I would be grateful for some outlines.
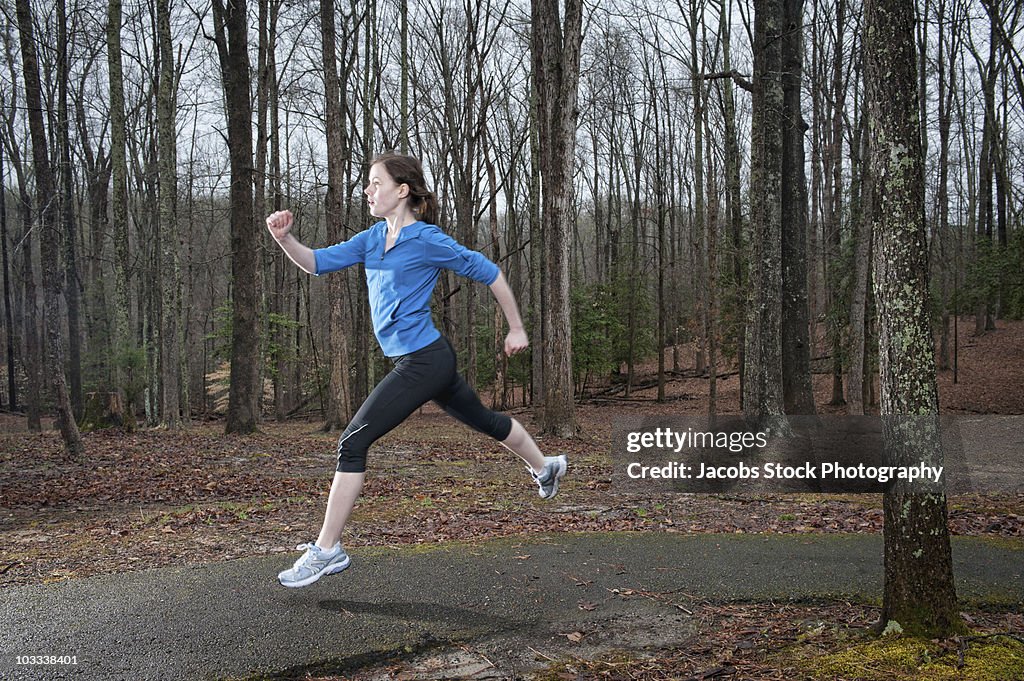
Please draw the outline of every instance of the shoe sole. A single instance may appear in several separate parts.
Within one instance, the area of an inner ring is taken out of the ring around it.
[[[555,475],[555,478],[551,493],[546,496],[541,495],[541,499],[550,499],[557,495],[559,488],[560,479],[566,474],[567,468],[567,457],[564,455],[558,455],[557,460],[559,465],[559,469]]]
[[[346,556],[346,560],[342,563],[327,566],[322,570],[300,581],[287,583],[279,579],[279,583],[283,586],[289,588],[300,588],[310,585],[314,583],[324,576],[339,573],[348,568],[351,562],[351,558]]]

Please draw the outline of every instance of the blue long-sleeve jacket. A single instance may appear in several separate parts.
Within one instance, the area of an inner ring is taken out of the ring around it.
[[[315,249],[316,275],[337,271],[358,263],[364,263],[368,287],[374,331],[384,353],[389,357],[405,355],[425,347],[439,338],[441,334],[433,325],[429,304],[441,267],[489,286],[499,277],[499,267],[483,255],[466,248],[435,226],[420,221],[402,228],[396,243],[385,253],[387,224],[382,221],[343,242],[325,248]]]

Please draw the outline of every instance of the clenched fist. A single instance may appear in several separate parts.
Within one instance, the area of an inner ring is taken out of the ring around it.
[[[281,240],[289,234],[293,225],[294,219],[290,210],[281,210],[270,215],[266,218],[267,228],[276,240]]]

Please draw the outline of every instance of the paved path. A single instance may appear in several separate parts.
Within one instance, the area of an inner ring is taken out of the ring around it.
[[[566,645],[565,633],[585,632],[587,645],[633,647],[683,641],[695,627],[684,610],[671,605],[698,599],[728,600],[881,599],[882,537],[866,535],[701,535],[650,534],[558,535],[517,540],[394,549],[355,549],[351,569],[302,590],[279,587],[274,576],[294,557],[262,557],[196,567],[163,568],[45,585],[0,589],[0,678],[165,679],[245,678],[254,675],[302,677],[307,672],[344,673],[394,656],[486,641],[495,656],[514,666],[517,652],[532,650],[555,658]],[[1024,604],[1024,543],[958,538],[953,543],[958,593],[967,603]],[[17,665],[16,655],[76,655],[77,665],[37,667]],[[621,596],[628,589],[667,594],[660,599]]]

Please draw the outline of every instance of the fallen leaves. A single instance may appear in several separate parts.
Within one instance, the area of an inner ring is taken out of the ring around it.
[[[264,424],[264,432],[243,438],[221,435],[217,423],[180,431],[97,432],[85,435],[87,461],[66,462],[56,434],[5,433],[0,440],[0,479],[4,480],[0,519],[1,584],[38,583],[50,569],[71,569],[81,576],[134,568],[223,560],[221,551],[205,540],[230,538],[237,545],[276,547],[307,541],[321,521],[333,467],[334,435],[311,435],[308,423]],[[417,414],[374,448],[372,466],[350,527],[349,545],[394,545],[573,532],[785,533],[798,534],[882,532],[881,496],[625,494],[608,486],[611,466],[607,456],[609,415],[618,409],[587,407],[578,414],[592,440],[543,439],[544,450],[567,452],[573,465],[560,496],[552,502],[538,500],[529,479],[500,446],[467,430],[453,433],[449,416],[439,413]],[[951,497],[950,526],[954,534],[1024,537],[1024,495]],[[626,575],[626,565],[614,564],[607,569]],[[577,587],[589,586],[589,581],[570,575]],[[46,550],[55,540],[62,544],[60,553]],[[533,559],[525,553],[514,557],[521,562]]]

